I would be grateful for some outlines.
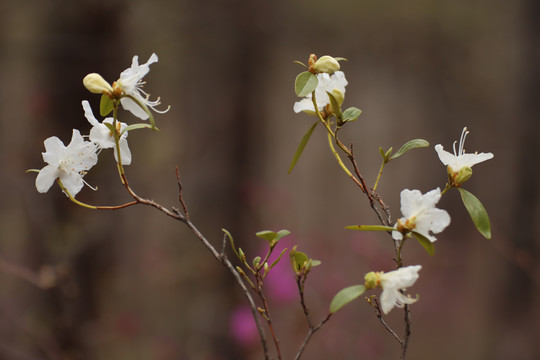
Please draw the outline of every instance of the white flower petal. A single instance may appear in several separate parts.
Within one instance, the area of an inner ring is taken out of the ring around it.
[[[439,158],[443,164],[448,166],[449,164],[451,167],[456,164],[456,156],[453,154],[449,152],[444,150],[443,146],[439,144],[435,145],[435,149],[439,157]]]
[[[90,105],[88,101],[84,100],[83,102],[82,100],[82,105],[84,112],[86,118],[92,126],[96,126],[100,124],[99,123],[97,119],[95,117],[93,113]]]
[[[82,188],[84,184],[82,177],[78,172],[71,172],[61,171],[60,174],[59,179],[63,185],[72,197],[75,197]]]
[[[419,190],[415,190],[403,189],[400,195],[401,211],[404,217],[408,218],[414,215],[418,210],[418,209],[422,207],[422,195]]]
[[[459,163],[459,168],[467,166],[467,167],[471,167],[476,164],[490,159],[494,157],[495,156],[491,153],[482,153],[476,154],[470,153],[466,153],[458,157]]]
[[[380,279],[383,290],[380,297],[381,307],[384,313],[386,314],[395,306],[401,307],[405,304],[411,304],[417,300],[404,295],[399,291],[413,285],[419,277],[418,272],[422,267],[419,265],[415,265],[402,268],[382,274]]]
[[[122,161],[122,165],[130,165],[132,160],[130,149],[129,149],[127,140],[123,137],[119,140],[119,142],[121,159]],[[118,157],[116,149],[115,148],[114,155],[115,159],[118,163]]]
[[[148,120],[149,116],[138,104],[131,99],[127,97],[123,97],[120,101],[124,109],[131,112],[134,115],[139,118],[143,120]],[[141,102],[144,102],[144,98],[143,101]]]
[[[44,161],[49,164],[57,164],[60,160],[60,156],[66,149],[62,141],[58,137],[54,136],[48,138],[44,141],[44,145],[46,150],[42,155]]]
[[[36,178],[35,184],[38,192],[43,193],[47,192],[51,187],[58,176],[58,168],[52,165],[48,165],[41,169]]]

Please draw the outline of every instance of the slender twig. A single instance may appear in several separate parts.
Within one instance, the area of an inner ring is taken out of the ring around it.
[[[410,309],[408,304],[405,304],[404,309],[404,316],[405,328],[404,339],[401,345],[402,347],[401,360],[405,360],[408,347],[409,339],[411,334],[411,330],[410,328],[411,324],[410,319]]]
[[[183,188],[180,178],[178,166],[176,168],[176,173],[178,188],[179,198],[179,202],[181,205],[183,210],[184,216],[185,214],[186,219],[189,219],[189,215],[187,207],[183,199],[183,194],[182,190]]]
[[[126,177],[125,173],[121,173],[121,179],[124,186],[134,201],[118,206],[91,206],[80,202],[74,199],[59,181],[59,184],[72,201],[82,206],[93,209],[100,210],[116,210],[125,207],[140,204],[150,206],[170,217],[185,224],[191,231],[203,244],[217,260],[225,266],[230,272],[240,287],[250,306],[263,349],[265,359],[270,360],[269,352],[265,335],[258,314],[257,306],[252,296],[241,277],[224,252],[225,248],[223,247],[220,253],[215,248],[189,219],[187,207],[182,196],[182,187],[177,169],[177,178],[179,190],[179,201],[182,207],[183,215],[179,209],[173,208],[171,210],[152,200],[146,199],[139,196],[132,190]]]
[[[397,334],[385,321],[383,317],[381,308],[380,303],[377,297],[373,296],[375,297],[365,299],[372,305],[375,312],[376,316],[385,329],[399,342],[402,347],[403,347],[404,342]]]
[[[314,326],[312,322],[308,306],[306,304],[304,294],[304,284],[307,278],[307,273],[304,273],[297,275],[296,279],[300,297],[300,301],[308,327],[308,331],[295,357],[295,360],[299,360],[306,346],[310,340],[313,334],[319,330],[331,317],[332,313],[329,313],[318,325]]]
[[[311,327],[309,328],[308,332],[297,353],[295,357],[295,360],[299,360],[307,344],[310,340],[314,333],[316,332],[329,320],[333,313],[329,313],[317,326]]]
[[[264,313],[263,316],[266,321],[272,337],[277,354],[278,360],[282,360],[282,357],[280,348],[279,341],[273,327],[271,316],[267,300],[262,290],[262,279],[257,274],[257,283],[258,287],[257,287],[256,291],[260,298],[263,305],[263,309]]]

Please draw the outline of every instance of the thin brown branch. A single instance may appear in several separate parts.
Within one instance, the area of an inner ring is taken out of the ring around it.
[[[125,188],[135,201],[133,205],[138,204],[148,205],[156,209],[170,217],[185,224],[190,230],[203,244],[218,261],[226,267],[233,276],[235,280],[240,287],[250,306],[263,349],[265,360],[270,360],[270,356],[266,339],[258,313],[257,306],[249,290],[246,286],[240,275],[228,258],[225,253],[225,249],[223,246],[222,253],[218,252],[215,248],[198,229],[191,221],[188,216],[188,210],[182,196],[182,186],[180,180],[178,168],[176,172],[179,189],[179,199],[184,215],[181,214],[179,209],[173,208],[171,210],[152,200],[143,198],[136,194],[130,187],[125,174],[122,174],[122,180]]]
[[[310,327],[307,334],[298,351],[295,357],[295,360],[299,360],[307,344],[310,340],[313,335],[329,320],[332,315],[332,313],[328,313],[328,314],[318,325],[314,327]]]
[[[282,360],[282,357],[280,348],[279,341],[273,327],[271,316],[267,300],[262,290],[262,279],[257,272],[257,285],[256,292],[259,296],[263,305],[264,317],[266,321],[272,337],[276,351],[278,359]]]
[[[376,315],[380,322],[383,326],[400,344],[403,347],[404,342],[391,327],[387,324],[383,318],[381,307],[378,298],[374,296],[374,297],[370,298],[367,298],[368,302],[372,305]]]
[[[182,184],[180,178],[178,166],[176,168],[176,173],[178,188],[179,198],[179,202],[181,205],[186,219],[189,219],[189,213],[186,205],[183,199],[183,195],[182,188],[183,190]]]
[[[410,309],[408,304],[405,304],[404,309],[404,316],[405,328],[404,339],[401,345],[402,349],[401,360],[405,360],[408,347],[409,340],[411,333],[410,324]]]
[[[299,360],[304,351],[305,348],[308,343],[315,332],[316,333],[330,318],[333,313],[329,313],[318,325],[314,326],[312,322],[309,309],[305,301],[304,290],[304,284],[307,278],[307,274],[303,274],[297,275],[297,286],[299,291],[300,297],[300,301],[308,326],[308,332],[297,353],[294,360]]]

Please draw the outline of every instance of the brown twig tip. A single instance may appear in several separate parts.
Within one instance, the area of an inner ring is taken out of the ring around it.
[[[180,178],[179,169],[177,165],[176,168],[176,174],[178,187],[179,197],[179,202],[181,205],[186,219],[189,219],[189,215],[187,207],[183,199],[182,190],[183,189],[182,184]]]

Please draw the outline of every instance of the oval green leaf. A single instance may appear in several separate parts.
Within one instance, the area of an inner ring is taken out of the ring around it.
[[[148,123],[136,123],[138,124],[133,124],[128,126],[124,129],[120,135],[124,134],[126,132],[134,130],[141,129],[145,128],[152,129],[152,127],[153,126]],[[153,129],[158,130],[160,130],[155,127]]]
[[[366,289],[364,285],[354,285],[343,289],[336,294],[333,299],[330,305],[330,313],[334,313],[341,309],[342,307],[346,305],[360,296],[364,293]]]
[[[311,126],[303,137],[294,155],[288,170],[289,175],[290,174],[299,159],[305,148],[315,128],[319,122],[317,121]]]
[[[394,228],[389,226],[375,225],[356,225],[352,226],[346,226],[346,229],[352,230],[369,231],[391,231],[395,230]]]
[[[298,274],[302,269],[305,265],[309,259],[307,255],[306,254],[302,252],[296,251],[296,245],[289,253],[291,261],[291,263],[296,274]]]
[[[402,146],[395,154],[390,157],[390,160],[398,157],[402,155],[406,152],[412,149],[416,148],[425,147],[429,146],[429,142],[423,139],[415,139],[410,141],[409,141]]]
[[[481,202],[473,194],[462,188],[457,188],[460,192],[463,203],[465,206],[478,231],[487,239],[491,239],[490,221],[487,212]]]
[[[298,97],[303,97],[311,93],[316,89],[318,84],[318,80],[316,76],[308,71],[300,73],[296,78],[295,83],[295,92]]]
[[[103,116],[107,116],[113,109],[113,102],[109,96],[104,94],[103,94],[101,98],[100,105],[100,115]]]
[[[432,242],[424,236],[421,234],[413,231],[413,234],[414,236],[422,246],[427,251],[430,256],[433,256],[434,254],[434,246]]]
[[[335,115],[337,120],[337,124],[340,125],[343,123],[343,117],[340,106],[337,100],[332,93],[331,93],[327,91],[326,92],[329,98],[334,114]]]
[[[256,236],[260,238],[264,239],[269,242],[272,242],[277,237],[277,233],[276,233],[272,231],[264,230],[266,231],[261,231],[256,233]]]
[[[279,240],[284,237],[290,234],[290,231],[286,230],[287,229],[283,229],[277,232],[277,240]]]
[[[343,121],[345,122],[350,121],[354,121],[361,115],[362,111],[362,110],[355,107],[348,107],[343,113]]]

